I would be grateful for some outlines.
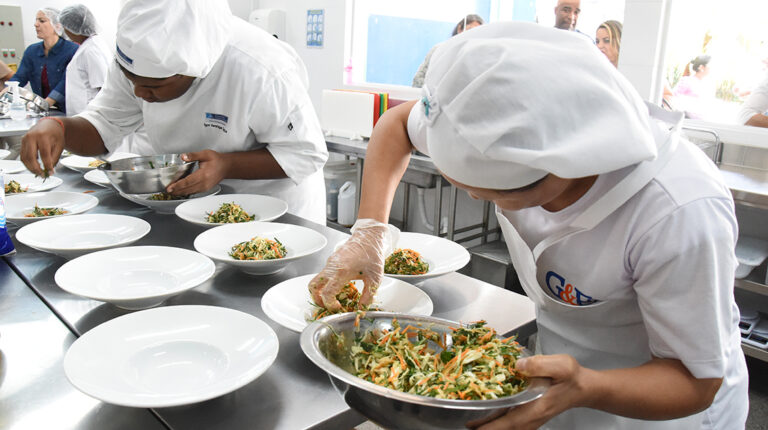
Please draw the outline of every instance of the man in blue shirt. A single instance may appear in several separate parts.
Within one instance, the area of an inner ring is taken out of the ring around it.
[[[50,106],[57,106],[62,112],[66,113],[65,98],[65,84],[66,68],[79,46],[60,37],[64,29],[58,21],[59,10],[47,8],[38,11],[36,15],[35,28],[38,37],[42,42],[34,43],[26,49],[18,70],[10,80],[19,82],[19,86],[23,86],[29,83],[33,92],[46,99]]]

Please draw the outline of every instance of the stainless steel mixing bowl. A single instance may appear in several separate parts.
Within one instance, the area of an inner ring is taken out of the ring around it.
[[[159,155],[135,157],[117,160],[100,165],[99,169],[105,172],[106,176],[118,191],[125,194],[146,194],[164,192],[166,187],[177,180],[184,177],[193,171],[198,162],[185,162],[181,159],[179,154]]]
[[[354,327],[355,313],[349,313],[330,316],[311,324],[303,330],[300,340],[301,349],[311,361],[328,373],[333,384],[349,406],[379,425],[389,429],[419,429],[429,430],[465,428],[467,424],[486,421],[501,415],[509,408],[529,402],[542,396],[550,384],[550,380],[537,378],[531,380],[527,389],[515,395],[493,400],[457,400],[439,399],[406,393],[383,387],[354,376],[349,351],[357,332],[363,333],[369,330],[392,329],[392,319],[396,317],[402,326],[419,325],[447,335],[450,343],[453,328],[460,327],[459,323],[433,317],[414,316],[389,312],[367,312],[365,318],[361,318],[359,329]],[[526,349],[524,355],[531,355]]]

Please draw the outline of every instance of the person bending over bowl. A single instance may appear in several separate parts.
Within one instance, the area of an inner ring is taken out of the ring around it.
[[[315,301],[335,308],[334,292],[351,279],[366,279],[364,301],[370,301],[380,280],[390,232],[387,223],[393,195],[413,148],[430,155],[443,176],[475,198],[494,202],[499,223],[521,283],[536,307],[538,330],[537,355],[520,361],[516,369],[531,377],[552,377],[553,385],[541,398],[512,410],[479,429],[531,429],[541,427],[567,429],[743,429],[748,409],[746,364],[740,348],[739,313],[733,294],[737,226],[732,198],[713,163],[699,149],[679,136],[681,114],[663,111],[642,101],[633,88],[588,40],[578,35],[528,23],[500,23],[483,26],[450,39],[434,52],[420,99],[391,109],[377,124],[368,147],[359,215],[351,238],[330,257],[326,266],[309,285]]]
[[[232,15],[225,0],[130,0],[119,13],[116,40],[116,61],[111,64],[105,84],[83,113],[71,118],[42,120],[23,137],[21,159],[30,171],[38,175],[52,171],[64,148],[80,155],[98,155],[115,150],[125,136],[144,126],[149,142],[140,146],[139,155],[182,153],[185,161],[199,161],[199,170],[168,186],[167,191],[174,195],[187,195],[208,190],[221,181],[238,193],[268,194],[286,201],[292,213],[317,222],[325,223],[325,195],[322,168],[328,156],[322,131],[307,92],[308,81],[305,66],[292,48],[263,31]],[[39,153],[43,166],[36,161]]]

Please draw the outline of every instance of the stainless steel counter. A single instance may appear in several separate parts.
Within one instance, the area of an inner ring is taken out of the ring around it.
[[[200,286],[170,299],[164,305],[198,304],[221,306],[240,310],[259,317],[272,327],[278,335],[280,346],[278,358],[265,374],[237,391],[209,401],[180,407],[156,409],[156,413],[173,429],[215,428],[219,429],[262,428],[296,429],[307,428],[350,428],[364,421],[363,417],[350,409],[332,387],[326,374],[306,359],[299,347],[299,334],[290,331],[269,320],[261,310],[260,299],[268,288],[286,279],[319,271],[337,242],[346,239],[347,235],[288,214],[274,221],[307,226],[325,235],[329,243],[323,251],[275,275],[252,277],[228,266],[220,265],[212,279]],[[428,281],[422,286],[435,303],[435,316],[464,321],[485,318],[503,334],[534,319],[533,305],[527,298],[468,277],[455,273]],[[31,249],[16,242],[18,253],[7,259],[27,280],[73,331],[79,335],[108,320],[128,312],[107,304],[71,295],[58,288],[53,280],[56,270],[67,260]],[[205,229],[182,220],[173,215],[162,215],[126,200],[110,189],[101,188],[84,180],[81,175],[60,166],[55,173],[65,181],[57,190],[92,192],[101,202],[91,213],[120,213],[143,218],[151,224],[153,230],[135,245],[162,245],[193,249],[194,238]],[[12,235],[18,228],[10,227]]]
[[[768,170],[756,169],[747,167],[724,164],[720,164],[720,170],[727,184],[731,190],[734,200],[738,203],[761,208],[768,209]]]
[[[24,134],[34,125],[35,125],[40,118],[36,117],[33,118],[29,117],[19,121],[15,121],[8,118],[0,119],[0,137],[15,136],[20,136]]]
[[[62,366],[64,354],[76,338],[4,261],[0,262],[0,429],[117,429],[134,428],[162,430],[166,428],[148,409],[128,408],[106,404],[91,398],[75,389],[67,380]]]

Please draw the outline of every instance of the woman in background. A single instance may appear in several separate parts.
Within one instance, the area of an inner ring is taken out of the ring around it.
[[[595,43],[598,48],[609,60],[615,67],[618,67],[618,62],[621,40],[622,31],[623,27],[622,23],[615,20],[608,20],[601,24],[596,31],[596,36]]]
[[[64,32],[59,20],[59,10],[51,8],[44,8],[36,12],[35,28],[37,37],[42,40],[27,47],[18,69],[10,81],[18,81],[20,88],[29,83],[33,92],[38,95],[45,98],[50,106],[57,106],[62,112],[66,112],[65,85],[66,68],[77,50],[78,45],[59,36]]]
[[[59,17],[65,32],[71,40],[80,45],[66,69],[66,98],[67,114],[71,116],[83,112],[88,104],[96,95],[106,80],[109,61],[113,56],[105,42],[97,33],[97,27],[95,18],[89,9],[81,4],[65,7]]]
[[[673,91],[675,98],[675,106],[685,112],[686,118],[699,119],[707,116],[708,101],[714,100],[715,92],[715,87],[709,78],[710,72],[710,64],[711,57],[708,55],[699,55],[687,64],[682,76]]]
[[[479,26],[484,24],[483,18],[475,14],[469,14],[456,24],[452,33],[452,37],[465,31]],[[433,47],[428,53],[414,76],[412,83],[412,87],[420,88],[423,84],[429,64],[430,59],[436,48],[439,44]]]

